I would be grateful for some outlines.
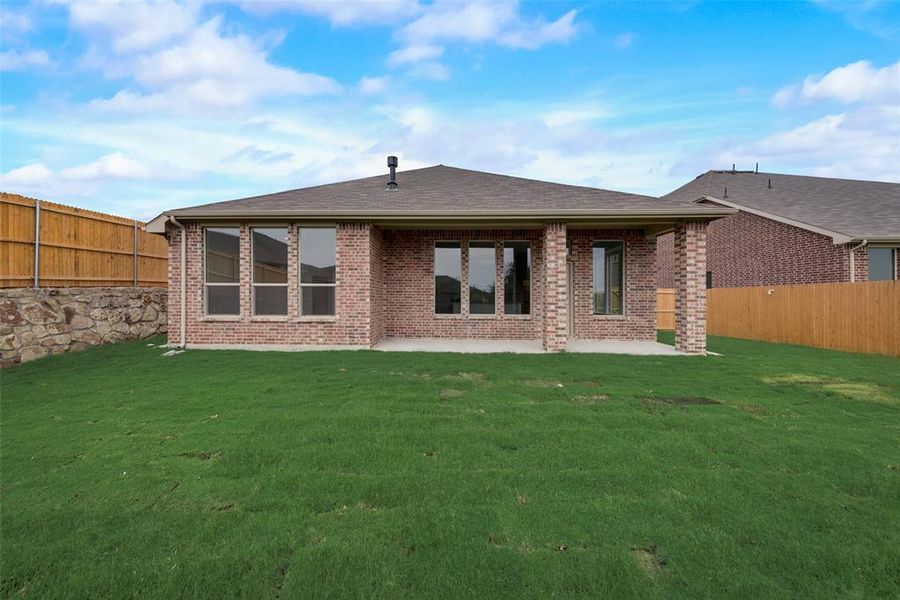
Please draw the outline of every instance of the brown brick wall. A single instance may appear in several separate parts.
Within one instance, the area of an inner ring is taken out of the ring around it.
[[[569,236],[572,246],[571,260],[574,268],[574,339],[656,340],[656,284],[654,274],[655,250],[653,242],[646,239],[642,230],[607,230],[569,229]],[[601,240],[625,242],[625,290],[624,315],[593,315],[593,276],[592,243]]]
[[[708,228],[708,270],[712,271],[713,287],[749,287],[754,286],[845,282],[850,281],[849,249],[848,245],[834,245],[830,237],[742,211],[735,215],[711,222]],[[673,288],[675,271],[673,233],[659,236],[657,244],[657,285],[661,288]],[[864,249],[856,253],[856,281],[865,281],[868,277],[868,252]]]
[[[337,224],[337,317],[300,317],[299,312],[297,226],[289,226],[288,277],[288,315],[284,317],[252,317],[250,280],[251,276],[250,224],[241,224],[240,316],[230,317],[206,317],[204,307],[202,226],[188,223],[187,310],[187,344],[314,344],[371,346],[383,337],[493,339],[547,339],[548,350],[563,349],[568,332],[566,229],[562,223],[543,229],[437,229],[384,230],[369,224]],[[569,230],[573,250],[575,321],[574,337],[585,339],[653,339],[655,318],[654,251],[640,230],[583,230]],[[592,315],[592,240],[625,240],[626,296],[624,317]],[[530,241],[532,254],[531,315],[505,315],[502,267],[504,241]],[[434,315],[434,242],[440,240],[460,241],[462,246],[462,311],[460,315]],[[468,313],[468,241],[496,241],[496,315],[474,315]],[[172,302],[169,313],[170,341],[178,344],[180,304],[179,295],[180,237],[177,229],[169,234],[169,277]],[[552,275],[545,268],[545,242],[551,246],[557,261]],[[556,289],[551,302],[545,302],[547,285]],[[543,319],[549,308],[555,313],[552,323]]]
[[[689,222],[676,226],[674,233],[674,261],[676,265],[675,286],[675,345],[677,350],[692,354],[701,354],[706,352],[706,296],[705,285],[707,224],[703,222]]]
[[[542,283],[543,291],[544,320],[543,325],[543,348],[549,351],[559,351],[565,349],[568,335],[568,315],[567,232],[565,223],[548,223],[543,233],[544,267],[543,276],[539,279]]]

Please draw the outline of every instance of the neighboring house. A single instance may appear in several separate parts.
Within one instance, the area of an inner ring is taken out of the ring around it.
[[[665,200],[736,208],[738,213],[710,224],[707,239],[707,282],[709,287],[736,287],[897,279],[900,259],[900,184],[891,183],[738,171],[710,171],[662,198]],[[673,288],[674,241],[672,234],[658,237],[658,285],[662,288]]]
[[[169,343],[194,347],[314,345],[372,347],[384,338],[541,340],[546,351],[564,350],[568,340],[655,340],[656,235],[672,230],[678,246],[672,265],[677,277],[676,348],[687,353],[705,352],[705,238],[708,221],[735,213],[733,209],[525,179],[442,166],[437,166],[382,176],[168,211],[153,220],[147,229],[167,235],[169,243]]]

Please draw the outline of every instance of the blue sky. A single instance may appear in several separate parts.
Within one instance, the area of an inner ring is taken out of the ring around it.
[[[42,0],[30,3],[0,1],[2,124],[0,136],[0,189],[137,218],[149,218],[165,209],[383,173],[386,154],[399,155],[401,169],[443,164],[649,194],[663,194],[710,168],[760,168],[765,171],[900,181],[900,2],[563,2],[368,0],[149,1],[117,2]]]

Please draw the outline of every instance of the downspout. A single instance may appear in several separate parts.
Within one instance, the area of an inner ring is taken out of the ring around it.
[[[855,270],[855,252],[860,249],[864,247],[868,244],[868,240],[864,240],[856,246],[850,249],[849,253],[850,269],[850,282],[853,283],[856,281]]]
[[[178,347],[182,349],[186,347],[186,250],[186,229],[184,225],[177,221],[171,214],[168,221],[181,229],[180,274],[180,343]]]

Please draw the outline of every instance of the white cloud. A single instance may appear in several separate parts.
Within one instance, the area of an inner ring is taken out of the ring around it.
[[[0,175],[0,184],[5,189],[13,189],[17,187],[35,187],[44,185],[50,182],[53,177],[53,172],[44,164],[38,163],[23,166],[6,172]]]
[[[194,25],[196,3],[183,4],[168,0],[135,1],[127,2],[100,2],[95,0],[79,1],[69,4],[71,26],[104,38],[116,52],[131,52],[145,50],[156,47],[189,31]]]
[[[130,74],[143,90],[122,90],[110,98],[91,102],[94,108],[133,112],[177,111],[186,112],[201,112],[206,109],[231,109],[249,106],[262,98],[284,96],[302,96],[337,93],[341,88],[334,80],[317,74],[299,72],[292,69],[271,64],[266,53],[259,45],[246,35],[223,36],[222,31],[222,18],[216,17],[196,27],[187,37],[162,49],[136,56],[131,65]]]
[[[375,77],[363,76],[358,85],[359,92],[364,95],[372,95],[382,93],[386,91],[390,83],[390,78],[386,76],[380,77]]]
[[[65,169],[60,172],[60,176],[64,179],[87,181],[115,179],[145,179],[151,176],[150,170],[145,166],[125,156],[121,153],[117,152],[102,157],[90,163]]]
[[[240,3],[241,8],[248,12],[258,14],[269,14],[281,11],[299,12],[325,18],[336,26],[342,26],[366,23],[385,24],[407,19],[421,12],[417,0],[245,0]]]
[[[585,104],[573,104],[556,109],[544,115],[542,119],[544,123],[550,127],[563,127],[574,124],[582,124],[609,116],[610,114],[607,109],[594,103],[589,103]]]
[[[445,67],[436,61],[444,52],[443,44],[457,42],[476,44],[494,44],[508,48],[533,50],[548,44],[569,42],[577,33],[575,21],[577,11],[571,10],[555,20],[549,22],[542,17],[528,19],[521,14],[519,4],[516,0],[497,0],[493,2],[484,2],[476,0],[437,0],[433,3],[421,6],[422,14],[401,28],[394,36],[404,45],[390,54],[389,63],[394,66],[408,64],[427,63],[411,71],[413,75],[439,80],[449,78],[449,73]]]
[[[32,67],[43,67],[51,65],[51,61],[47,53],[43,50],[27,51],[22,52],[14,50],[11,50],[0,53],[0,71],[14,71],[23,70]]]
[[[866,59],[834,69],[822,77],[808,75],[800,85],[794,84],[783,87],[774,96],[772,102],[777,106],[785,106],[797,100],[809,101],[824,100],[834,100],[845,103],[851,103],[865,101],[887,101],[900,102],[900,62],[877,69]]]
[[[33,24],[30,16],[22,12],[18,12],[5,9],[0,9],[0,31],[5,36],[12,34],[18,34],[27,32],[33,30]]]
[[[390,65],[398,65],[426,60],[432,60],[440,57],[444,51],[442,47],[430,44],[414,44],[394,51],[390,53],[388,61]]]
[[[618,35],[615,40],[615,44],[617,48],[624,49],[630,47],[634,41],[634,34],[630,32],[625,32]]]

